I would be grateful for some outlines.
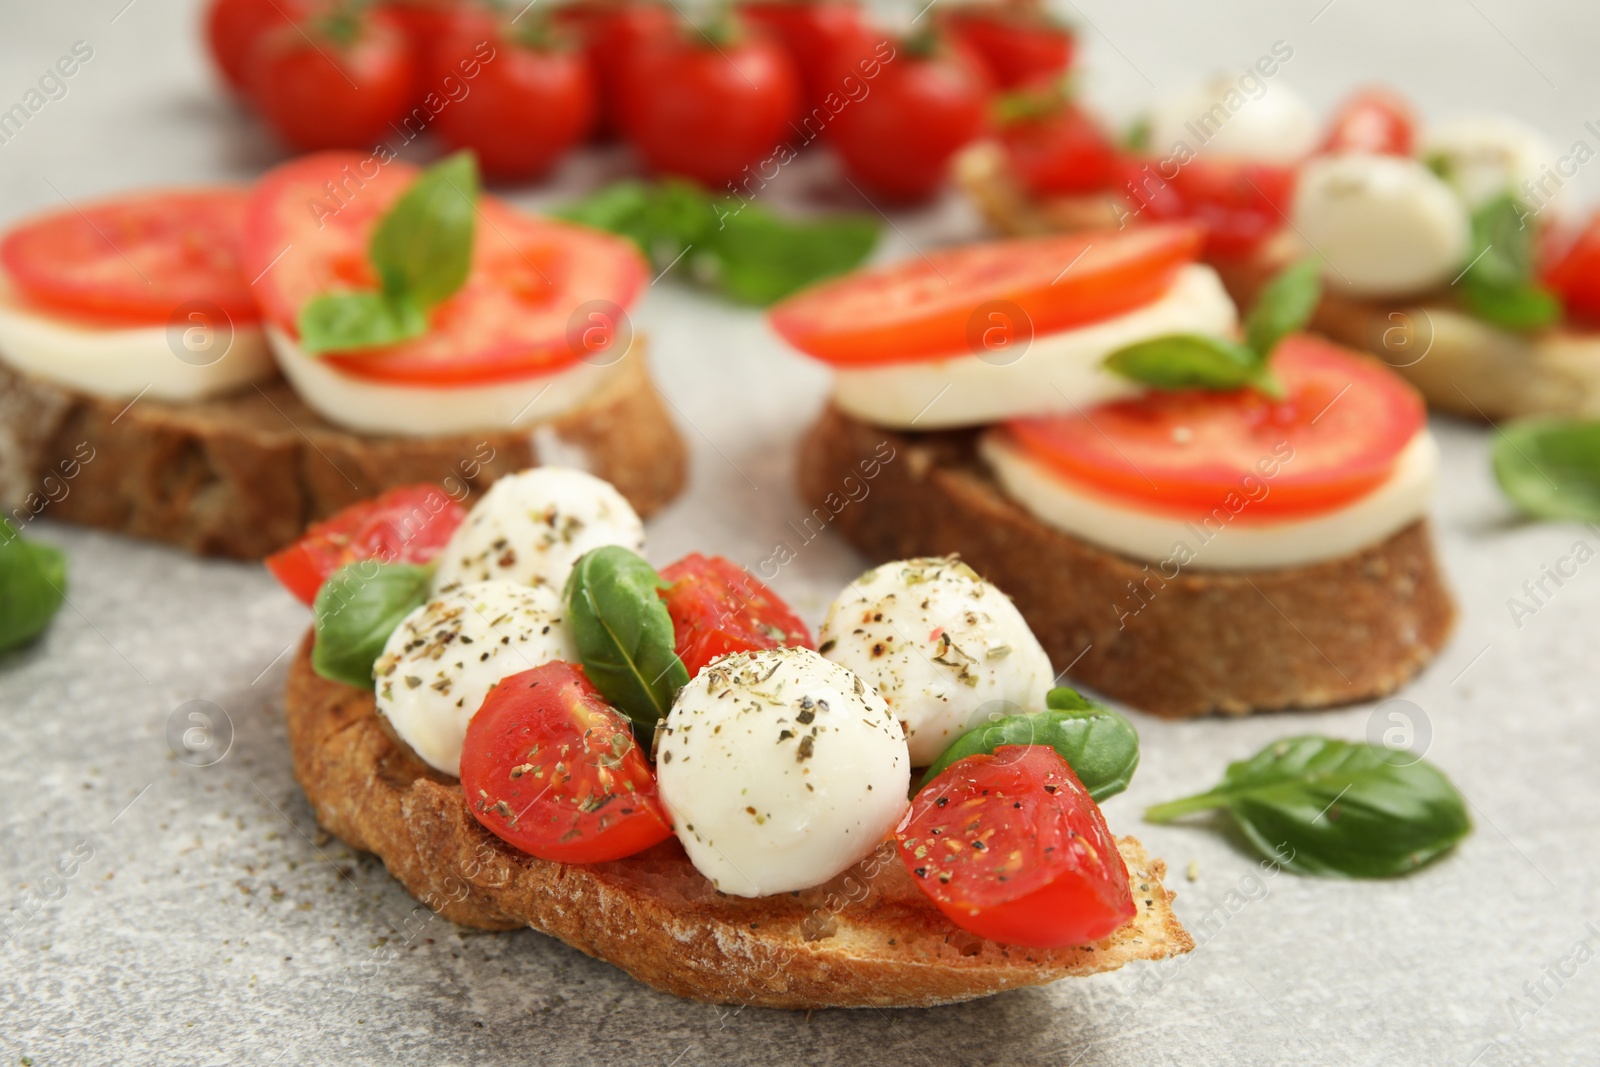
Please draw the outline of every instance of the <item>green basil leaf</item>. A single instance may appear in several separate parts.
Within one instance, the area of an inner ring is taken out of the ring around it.
[[[1095,711],[1102,710],[1104,706],[1085,697],[1076,690],[1066,686],[1058,686],[1049,690],[1046,696],[1046,707],[1051,710],[1066,711]]]
[[[734,300],[759,306],[773,303],[817,281],[844,273],[858,265],[869,255],[877,241],[880,230],[876,221],[861,215],[843,215],[801,223],[785,220],[754,203],[742,205],[725,202],[721,228],[711,231],[708,250],[716,266],[715,284]]]
[[[568,580],[564,594],[573,635],[585,673],[598,690],[634,724],[642,742],[649,738],[657,722],[666,716],[677,693],[689,680],[688,672],[675,650],[675,630],[665,604],[657,592],[666,586],[652,566],[636,554],[621,546],[603,546],[582,555]]]
[[[1283,338],[1303,329],[1310,320],[1321,298],[1322,286],[1320,274],[1321,262],[1315,257],[1307,257],[1280,272],[1263,287],[1245,323],[1246,344],[1264,364]]]
[[[717,221],[711,198],[697,187],[681,180],[669,179],[657,184],[628,180],[615,183],[556,211],[556,217],[611,232],[631,240],[659,271],[677,262],[685,251],[704,243],[705,236],[716,228]]]
[[[313,669],[324,678],[367,689],[373,688],[373,666],[388,640],[406,616],[428,600],[433,567],[429,565],[386,563],[370,560],[348,564],[334,573],[323,585],[314,600],[315,633],[312,656]]]
[[[1293,872],[1312,875],[1371,878],[1399,876],[1415,870],[1451,848],[1472,830],[1464,799],[1440,770],[1408,753],[1367,744],[1306,735],[1273,743],[1251,759],[1230,764],[1221,784],[1207,793],[1151,807],[1144,817],[1159,824],[1198,811],[1227,808],[1252,846]]]
[[[1255,386],[1272,395],[1282,395],[1275,379],[1249,347],[1226,339],[1200,334],[1170,334],[1131,344],[1113,352],[1104,359],[1104,366],[1115,373],[1156,389],[1173,390],[1194,388],[1220,391]]]
[[[358,349],[396,344],[425,334],[428,326],[426,315],[414,303],[403,297],[398,298],[375,292],[340,292],[327,294],[314,298],[302,307],[297,320],[301,348],[310,353]]]
[[[1463,301],[1472,312],[1492,324],[1515,331],[1530,331],[1547,327],[1560,319],[1563,310],[1559,299],[1536,281],[1536,234],[1526,219],[1528,213],[1521,201],[1508,193],[1482,204],[1472,215],[1473,256],[1461,279]]]
[[[1133,725],[1113,710],[1086,700],[1068,688],[1053,689],[1050,695],[1069,694],[1076,700],[1057,698],[1058,703],[1082,705],[1002,718],[967,731],[951,744],[927,771],[918,788],[925,786],[952,764],[973,754],[990,753],[1005,745],[1049,745],[1068,762],[1093,799],[1099,802],[1125,790],[1139,762],[1139,740]]]
[[[1492,466],[1502,490],[1519,509],[1536,518],[1600,522],[1600,421],[1554,418],[1519,420],[1502,426],[1493,443]]]
[[[1462,294],[1467,306],[1476,316],[1493,325],[1516,332],[1527,332],[1545,328],[1559,321],[1563,312],[1562,303],[1552,292],[1532,281],[1502,285],[1487,280],[1470,270],[1462,281]]]
[[[0,519],[0,652],[31,642],[46,629],[65,599],[66,567],[64,555],[55,547],[24,540],[8,522]]]
[[[470,273],[477,213],[478,170],[472,153],[460,151],[426,170],[391,207],[374,230],[369,245],[369,257],[380,278],[383,291],[392,298],[403,298],[422,310],[430,309],[460,289]]]

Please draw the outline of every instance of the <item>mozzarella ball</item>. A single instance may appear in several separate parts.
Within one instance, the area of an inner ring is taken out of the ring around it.
[[[857,676],[806,648],[784,648],[726,655],[706,667],[679,692],[664,725],[656,755],[659,796],[692,863],[722,892],[747,898],[797,890],[827,882],[872,852],[896,826],[908,805],[911,763],[902,731],[879,696]]]
[[[1149,153],[1160,158],[1174,157],[1179,164],[1194,155],[1238,158],[1270,163],[1294,163],[1316,148],[1322,131],[1311,105],[1282,85],[1262,83],[1242,84],[1240,77],[1222,76],[1161,100],[1149,115]]]
[[[1507,192],[1537,204],[1553,198],[1563,181],[1553,172],[1545,176],[1556,156],[1540,132],[1515,120],[1498,116],[1470,116],[1449,120],[1425,131],[1421,153],[1423,158],[1437,163],[1447,180],[1468,205],[1474,208]]]
[[[538,467],[501,478],[491,486],[439,554],[433,588],[441,590],[465,583],[498,580],[562,589],[578,559],[593,548],[616,544],[641,553],[644,547],[643,523],[625,498],[611,484],[580,470],[554,467]]]
[[[853,670],[881,695],[906,732],[913,766],[930,766],[957,737],[994,714],[1042,711],[1054,677],[1047,654],[1009,598],[954,557],[913,559],[885,564],[856,579],[832,604],[819,634],[819,648],[826,657]]]
[[[1325,257],[1324,278],[1356,295],[1390,297],[1420,293],[1449,283],[1466,266],[1472,238],[1467,208],[1458,196],[1428,168],[1415,160],[1389,156],[1350,154],[1314,159],[1302,172],[1292,211],[1294,226],[1313,249]]]
[[[555,589],[497,581],[470,584],[442,593],[409,614],[390,637],[374,666],[377,709],[397,733],[430,767],[458,777],[461,752],[467,726],[491,688],[502,679],[553,660],[579,661],[576,648],[564,617],[564,605]]]

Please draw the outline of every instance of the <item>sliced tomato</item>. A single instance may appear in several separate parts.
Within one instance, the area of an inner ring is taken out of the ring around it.
[[[1226,505],[1230,497],[1250,500],[1247,509],[1230,508],[1241,523],[1323,513],[1368,494],[1389,476],[1399,455],[1424,426],[1425,408],[1416,391],[1383,364],[1314,338],[1296,335],[1278,345],[1271,364],[1285,388],[1286,398],[1276,401],[1257,391],[1150,391],[1136,398],[1102,404],[1078,414],[1012,420],[1004,430],[1030,455],[1070,482],[1156,512],[1192,518]]]
[[[566,863],[594,863],[626,857],[667,839],[672,831],[644,754],[635,742],[627,719],[604,700],[579,667],[560,660],[503,679],[492,689],[468,725],[461,758],[461,786],[471,812],[483,826],[509,844],[537,858]]]
[[[631,242],[586,227],[520,213],[494,198],[480,198],[471,273],[463,288],[432,311],[427,335],[387,348],[320,357],[343,371],[361,378],[422,386],[490,383],[546,374],[575,363],[590,351],[568,340],[572,314],[591,300],[626,310],[648,278],[644,262]],[[368,241],[379,219],[419,174],[415,167],[358,153],[332,152],[301,157],[270,172],[256,185],[245,220],[245,260],[266,317],[293,337],[298,311],[315,296],[342,289],[377,288],[378,281],[367,258]]]
[[[1355,152],[1409,157],[1415,153],[1417,118],[1409,104],[1395,92],[1381,88],[1367,88],[1346,101],[1335,114],[1321,150],[1326,153]]]
[[[1298,176],[1296,168],[1245,160],[1198,158],[1181,165],[1135,160],[1126,169],[1129,207],[1145,219],[1155,221],[1190,220],[1205,231],[1205,256],[1231,258],[1250,256],[1264,241],[1284,229]]]
[[[241,240],[247,191],[233,188],[200,188],[135,194],[68,209],[23,222],[0,239],[0,267],[25,300],[46,310],[114,324],[164,324],[180,305],[200,300],[216,304],[236,325],[255,322],[259,315],[241,264]]]
[[[915,795],[909,816],[896,833],[898,852],[914,880],[952,922],[971,933],[1000,943],[1046,948],[1088,944],[1110,935],[1136,914],[1126,866],[1101,812],[1066,761],[1050,746],[1033,745],[998,747],[993,754],[976,754],[955,762]]]
[[[677,651],[691,677],[712,660],[727,653],[784,647],[815,648],[807,627],[780,598],[736,563],[722,557],[706,557],[695,552],[659,572],[669,587],[661,592],[674,625]]]
[[[1199,255],[1200,232],[1184,224],[1097,231],[985,243],[932,252],[884,269],[860,272],[813,286],[779,303],[769,314],[774,329],[798,349],[819,359],[843,366],[908,362],[960,355],[969,348],[968,327],[973,313],[988,301],[1005,300],[1020,306],[1038,335],[1113,317],[1155,301],[1169,288],[1179,270]]]
[[[393,488],[373,499],[354,504],[322,522],[311,525],[299,540],[265,559],[264,564],[288,591],[310,606],[323,583],[343,565],[368,560],[385,562],[426,563],[439,553],[465,517],[465,510],[435,485],[423,484]]]

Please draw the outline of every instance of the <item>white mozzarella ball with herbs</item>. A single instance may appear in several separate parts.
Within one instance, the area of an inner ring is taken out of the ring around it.
[[[849,668],[877,690],[905,730],[914,766],[930,766],[959,735],[994,714],[1042,711],[1054,677],[1047,654],[1009,597],[957,559],[921,558],[883,564],[854,581],[832,604],[819,635],[819,648],[826,657]]]
[[[721,892],[746,898],[793,891],[824,883],[871,853],[897,825],[907,806],[911,762],[901,730],[881,698],[850,671],[806,648],[784,648],[724,656],[706,667],[678,693],[665,723],[657,752],[657,781],[660,798],[691,861]]]
[[[1415,294],[1447,284],[1467,265],[1471,235],[1470,220],[1464,202],[1426,166],[1414,160],[1389,156],[1350,154],[1313,159],[1302,171],[1292,210],[1293,227],[1325,259],[1324,278],[1358,295],[1379,297]]]
[[[538,467],[498,479],[475,506],[438,556],[434,588],[440,590],[464,583],[499,580],[549,587],[560,592],[578,559],[593,548],[617,544],[642,553],[645,541],[643,523],[627,500],[611,484],[585,472],[570,468]]]
[[[466,585],[443,593],[411,612],[389,638],[373,669],[377,708],[396,732],[427,764],[447,774],[459,776],[461,752],[468,724],[491,688],[504,678],[554,660],[579,661],[558,591],[496,580]]]
[[[1154,156],[1180,164],[1194,156],[1239,158],[1272,163],[1295,163],[1316,148],[1322,128],[1310,104],[1280,84],[1269,87],[1262,79],[1219,77],[1161,100],[1149,115],[1148,151]]]
[[[1540,132],[1518,121],[1500,116],[1468,116],[1449,120],[1425,131],[1420,156],[1434,163],[1457,192],[1474,208],[1505,193],[1513,194],[1538,207],[1553,198],[1565,182],[1552,168],[1557,156]]]

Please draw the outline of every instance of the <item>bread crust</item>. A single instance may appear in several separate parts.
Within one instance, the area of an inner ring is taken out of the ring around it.
[[[472,818],[458,782],[432,771],[386,728],[370,692],[322,679],[310,667],[310,634],[289,670],[285,706],[294,770],[322,825],[354,848],[375,853],[414,896],[455,923],[497,931],[529,926],[621,968],[656,989],[703,1001],[783,1008],[931,1006],[1113,969],[1133,960],[1156,960],[1192,950],[1193,942],[1172,913],[1173,894],[1161,884],[1166,868],[1131,837],[1118,841],[1132,880],[1138,914],[1116,934],[1090,947],[1050,950],[1010,948],[979,939],[952,926],[915,886],[890,845],[824,887],[754,900],[721,895],[694,869],[675,839],[626,860],[592,865],[567,865],[538,860],[507,847]]]
[[[876,560],[955,553],[1011,596],[1057,667],[1108,696],[1165,717],[1339,706],[1394,691],[1439,652],[1453,628],[1455,606],[1437,569],[1426,521],[1418,521],[1379,544],[1345,557],[1303,566],[1236,572],[1189,568],[1168,579],[1156,568],[1100,549],[1047,525],[1006,497],[976,453],[977,430],[907,434],[871,426],[829,406],[803,440],[799,462],[799,489],[818,517]],[[846,501],[840,486],[853,484],[877,464],[867,495]]]
[[[543,463],[580,464],[617,487],[643,516],[661,509],[686,482],[686,449],[652,383],[644,358],[634,358],[583,405],[556,418],[516,430],[431,437],[375,436],[344,431],[316,415],[283,380],[247,387],[226,396],[192,403],[107,399],[34,378],[0,364],[0,506],[21,516],[45,510],[53,518],[174,544],[196,554],[257,559],[290,543],[312,522],[397,485],[431,481],[480,490],[503,475]]]

